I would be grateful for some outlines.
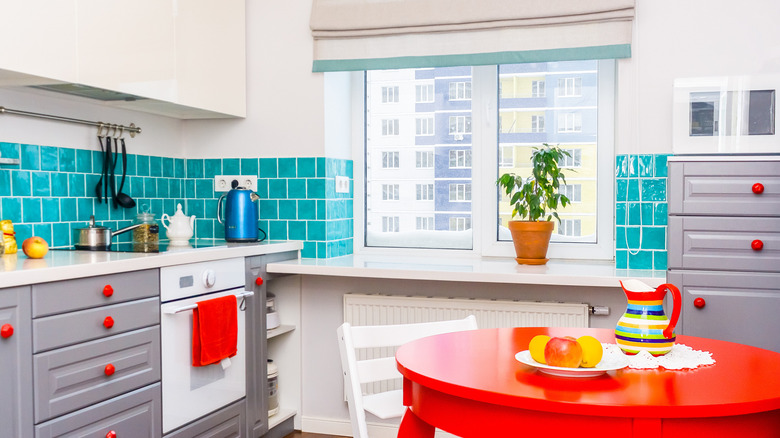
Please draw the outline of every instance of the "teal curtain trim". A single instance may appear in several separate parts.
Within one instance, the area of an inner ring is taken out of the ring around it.
[[[507,64],[541,62],[601,59],[610,59],[631,58],[631,44],[614,45],[557,49],[503,52],[457,55],[415,56],[387,58],[357,59],[327,60],[315,60],[313,64],[313,72],[356,71],[408,68],[419,68]]]

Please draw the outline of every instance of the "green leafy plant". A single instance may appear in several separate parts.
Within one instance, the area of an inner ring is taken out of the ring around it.
[[[545,220],[549,221],[553,216],[560,222],[556,209],[565,207],[570,204],[569,198],[557,192],[562,184],[566,184],[565,177],[558,164],[563,157],[571,155],[564,149],[544,143],[542,148],[533,148],[532,159],[532,175],[526,178],[510,173],[502,175],[496,183],[510,198],[510,203],[513,207],[512,218],[519,216],[521,220],[539,221],[546,216]]]

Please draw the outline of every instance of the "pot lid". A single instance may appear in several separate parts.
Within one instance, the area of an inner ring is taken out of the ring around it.
[[[109,230],[109,228],[100,225],[96,225],[94,215],[90,215],[90,220],[88,224],[88,227],[84,228],[76,228],[76,230],[87,230],[91,229],[100,230]]]

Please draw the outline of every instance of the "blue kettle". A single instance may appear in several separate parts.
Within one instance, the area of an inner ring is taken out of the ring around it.
[[[217,217],[220,224],[225,224],[225,240],[236,242],[251,242],[259,240],[258,227],[258,206],[254,203],[259,200],[259,196],[250,190],[233,186],[235,187],[219,198],[217,209]],[[225,198],[224,220],[222,216],[222,203]]]

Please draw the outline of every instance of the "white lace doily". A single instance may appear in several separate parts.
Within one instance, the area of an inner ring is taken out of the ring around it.
[[[696,368],[700,366],[714,364],[715,362],[710,352],[695,350],[690,347],[683,344],[675,344],[672,348],[670,352],[665,355],[656,357],[645,351],[641,352],[636,355],[624,355],[620,347],[615,344],[610,344],[602,343],[604,351],[604,356],[602,360],[614,360],[617,355],[622,356],[628,359],[628,367],[636,369],[652,369],[660,367],[671,370],[692,369]]]

